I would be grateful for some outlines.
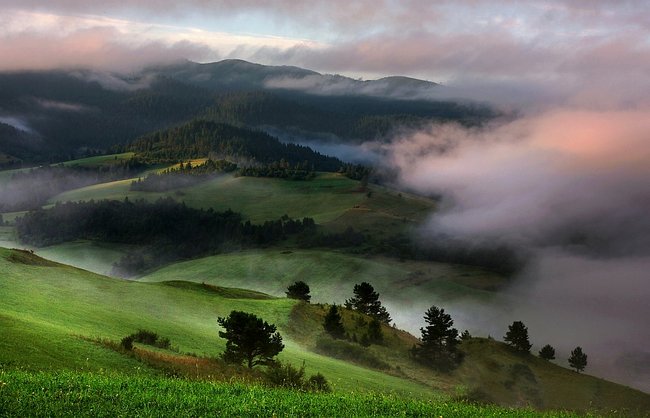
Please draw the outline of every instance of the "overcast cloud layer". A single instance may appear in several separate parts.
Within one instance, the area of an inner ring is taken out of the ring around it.
[[[372,77],[395,74],[414,76],[441,82],[459,88],[448,94],[486,100],[500,98],[512,103],[512,96],[503,92],[518,91],[517,99],[532,102],[531,97],[566,101],[570,99],[582,105],[600,106],[615,101],[620,106],[639,99],[650,86],[650,5],[642,0],[613,2],[551,0],[530,2],[492,1],[351,1],[307,2],[283,1],[264,3],[253,1],[191,1],[182,3],[166,1],[47,1],[0,1],[0,69],[80,67],[129,71],[148,64],[181,59],[209,61],[232,57],[270,64],[291,64],[321,71]]]

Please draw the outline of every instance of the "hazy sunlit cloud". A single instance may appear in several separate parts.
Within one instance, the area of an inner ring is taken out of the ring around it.
[[[281,50],[299,45],[307,47],[319,47],[313,42],[270,36],[260,36],[214,32],[188,27],[182,27],[87,15],[82,16],[60,15],[36,12],[15,11],[2,17],[5,23],[0,30],[0,70],[71,68],[89,68],[116,71],[132,71],[148,65],[187,59],[203,62],[221,59],[243,48],[255,50],[264,46],[270,46]]]

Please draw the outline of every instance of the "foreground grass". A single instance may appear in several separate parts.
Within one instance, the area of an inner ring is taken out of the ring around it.
[[[392,416],[495,417],[570,417],[578,416],[568,412],[543,413],[522,409],[515,410],[491,406],[480,406],[463,403],[415,400],[387,395],[350,393],[342,394],[317,394],[232,383],[215,383],[166,378],[136,377],[108,374],[96,374],[72,372],[43,372],[33,373],[13,370],[0,372],[0,415],[7,417],[44,416],[92,416],[96,417],[137,416],[326,416]]]

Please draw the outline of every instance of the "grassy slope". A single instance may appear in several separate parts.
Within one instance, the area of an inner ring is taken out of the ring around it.
[[[492,273],[475,268],[437,263],[403,262],[385,258],[367,258],[335,252],[312,250],[283,251],[278,249],[266,249],[224,254],[173,264],[143,277],[142,281],[150,282],[177,280],[204,282],[222,286],[242,286],[282,297],[287,286],[297,280],[304,280],[310,285],[315,302],[341,302],[352,293],[352,284],[368,280],[389,301],[396,304],[419,301],[430,303],[432,298],[452,299],[458,297],[492,298],[495,294],[487,289],[497,283],[502,283],[503,279]]]
[[[92,368],[131,369],[134,364],[82,340],[78,336],[118,340],[140,328],[150,329],[168,338],[182,351],[211,356],[219,354],[225,348],[225,341],[217,337],[216,317],[226,315],[233,309],[254,312],[268,321],[276,324],[285,337],[293,302],[285,299],[234,299],[221,296],[210,291],[199,291],[162,284],[148,284],[111,279],[67,266],[42,266],[9,261],[11,254],[20,254],[29,264],[37,257],[2,249],[0,253],[0,269],[3,273],[0,279],[0,317],[11,331],[11,338],[0,338],[0,359],[3,363],[14,362],[37,368],[86,368],[85,364],[92,364]],[[431,396],[433,392],[422,385],[358,367],[305,351],[295,342],[287,338],[282,358],[306,362],[308,373],[323,372],[337,390],[376,390],[388,392],[394,390],[419,396]]]
[[[127,153],[104,155],[90,157],[66,161],[61,164],[69,166],[94,167],[109,166],[117,162],[130,159],[135,155],[133,152],[127,152]]]
[[[629,411],[636,407],[646,413],[630,412],[631,416],[650,415],[650,396],[640,391],[560,367],[532,355],[516,353],[505,344],[485,339],[473,339],[469,342],[463,344],[463,349],[471,360],[462,365],[454,374],[460,380],[478,390],[475,396],[509,405],[531,405],[537,408],[551,409],[555,408],[584,409]]]
[[[483,391],[479,397],[507,404],[578,408],[603,407],[607,409],[638,406],[650,411],[650,397],[637,391],[553,366],[529,356],[522,359],[499,343],[479,339],[469,345],[467,362],[451,376],[432,373],[409,360],[404,354],[414,341],[414,337],[389,327],[383,328],[388,347],[371,346],[371,352],[393,364],[388,373],[409,378],[401,378],[329,358],[304,349],[313,347],[316,336],[323,333],[320,326],[326,306],[296,304],[289,300],[271,298],[245,290],[208,288],[183,282],[150,284],[112,279],[43,260],[28,253],[2,249],[0,253],[0,268],[4,273],[0,281],[0,319],[4,338],[0,339],[0,364],[18,364],[34,369],[112,370],[129,373],[157,374],[135,361],[82,340],[79,336],[107,338],[117,340],[141,327],[151,329],[168,338],[182,351],[214,356],[224,349],[224,341],[216,337],[215,318],[237,308],[253,312],[278,325],[287,346],[281,358],[295,362],[305,361],[308,373],[320,372],[326,375],[338,393],[365,391],[395,392],[417,397],[439,397],[428,388],[434,387],[452,394],[470,393],[478,387]],[[353,332],[357,314],[346,313],[346,327]],[[514,389],[507,385],[514,379]]]
[[[493,417],[572,417],[576,414],[555,412],[547,414],[526,410],[509,410],[497,407],[468,405],[455,402],[437,402],[371,394],[348,393],[335,395],[302,393],[283,389],[272,389],[264,387],[205,382],[194,382],[180,379],[114,376],[66,372],[33,374],[16,371],[4,372],[0,370],[0,409],[6,417],[43,416],[153,416],[253,416],[322,417],[379,416],[466,417],[470,416]]]
[[[450,395],[457,394],[473,400],[521,407],[530,406],[540,409],[557,409],[611,411],[627,411],[631,416],[650,415],[650,396],[640,391],[567,369],[528,354],[517,353],[503,343],[483,338],[474,338],[461,344],[461,349],[466,355],[460,367],[450,374],[436,373],[409,359],[406,353],[417,341],[412,335],[383,325],[384,346],[371,345],[369,351],[392,366],[387,372],[443,389]],[[320,334],[322,321],[327,311],[327,306],[301,304],[294,307],[292,314],[293,323],[301,326],[295,330],[295,338],[300,340],[304,346],[311,348],[316,346],[316,336]],[[347,332],[361,336],[368,328],[358,325],[359,314],[343,310],[343,321]]]
[[[334,219],[363,200],[366,194],[353,191],[358,183],[337,174],[326,173],[319,175],[314,181],[290,181],[279,179],[240,177],[228,175],[190,187],[174,191],[162,193],[130,191],[131,179],[91,186],[64,193],[50,201],[66,201],[110,199],[120,200],[124,198],[153,200],[166,196],[171,196],[179,200],[185,201],[188,206],[202,208],[212,207],[217,210],[231,209],[243,213],[245,217],[255,222],[278,218],[285,214],[294,217],[313,217],[319,224]]]

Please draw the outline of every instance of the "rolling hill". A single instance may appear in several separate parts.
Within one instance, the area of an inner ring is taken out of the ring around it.
[[[167,369],[150,359],[163,357],[168,365],[177,365],[177,373],[184,373],[180,363],[190,360],[193,354],[168,353],[161,357],[145,347],[138,348],[139,357],[127,356],[111,349],[100,341],[117,341],[138,329],[146,328],[168,337],[180,353],[190,353],[209,358],[217,355],[224,347],[224,341],[216,336],[216,317],[235,309],[252,312],[276,324],[285,338],[286,348],[280,357],[284,361],[304,363],[309,373],[322,372],[331,383],[336,396],[322,399],[335,402],[353,392],[365,400],[365,393],[383,393],[387,402],[393,402],[390,394],[397,395],[417,412],[418,401],[406,399],[428,399],[426,408],[456,405],[457,411],[468,411],[475,407],[453,401],[457,397],[515,406],[531,406],[542,409],[567,409],[644,414],[650,410],[650,395],[561,368],[528,355],[516,354],[504,345],[488,339],[475,338],[461,345],[467,356],[461,367],[451,374],[437,374],[410,360],[406,352],[416,338],[390,327],[383,327],[386,345],[366,348],[367,355],[388,363],[388,369],[358,365],[319,354],[319,339],[325,338],[319,325],[327,306],[307,304],[248,291],[209,286],[180,281],[153,283],[131,282],[109,278],[42,259],[28,252],[0,249],[1,280],[0,320],[3,330],[0,354],[0,405],[10,405],[9,411],[33,405],[26,395],[33,381],[53,389],[43,392],[40,399],[51,403],[52,412],[67,398],[55,398],[50,394],[62,390],[57,382],[70,382],[65,388],[75,394],[80,390],[72,382],[81,381],[112,394],[113,382],[122,382],[126,385],[168,385],[168,379],[160,375]],[[351,333],[360,326],[358,314],[345,312],[344,322]],[[209,363],[197,357],[191,364],[195,380]],[[496,411],[491,406],[474,412],[488,416]],[[507,414],[536,414],[524,411],[503,411]],[[202,383],[186,382],[193,388],[201,388]],[[95,402],[106,401],[100,396]],[[211,380],[205,376],[198,380]]]

